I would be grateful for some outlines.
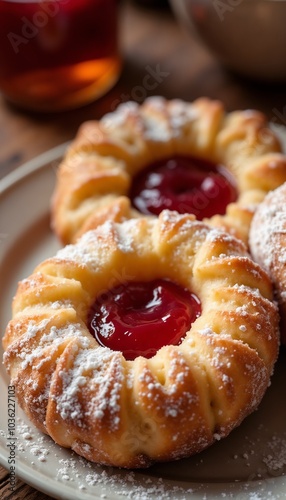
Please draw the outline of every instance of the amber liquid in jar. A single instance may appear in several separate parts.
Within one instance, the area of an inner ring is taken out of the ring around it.
[[[118,78],[122,66],[118,52],[117,27],[117,0],[44,0],[40,1],[28,0],[0,0],[0,89],[7,98],[17,104],[29,109],[43,111],[57,111],[76,107],[85,104],[102,95],[114,85]]]

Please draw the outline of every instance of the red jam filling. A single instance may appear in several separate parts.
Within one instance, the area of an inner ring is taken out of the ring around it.
[[[237,199],[237,193],[234,179],[224,166],[214,164],[205,160],[188,157],[172,157],[172,158],[159,161],[149,166],[134,177],[130,193],[130,198],[134,207],[142,213],[158,215],[164,209],[174,210],[180,213],[190,213],[195,215],[198,220],[211,217],[216,214],[225,215],[227,205]]]
[[[90,311],[88,323],[90,331],[95,337],[99,344],[115,351],[121,351],[127,360],[132,360],[141,355],[150,359],[164,345],[176,345],[180,343],[196,318],[200,315],[201,311],[200,301],[195,295],[182,287],[170,281],[162,279],[157,279],[150,282],[130,282],[123,285],[119,285],[108,292],[97,298]]]

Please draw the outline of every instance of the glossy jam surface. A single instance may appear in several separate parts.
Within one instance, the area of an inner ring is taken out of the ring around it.
[[[162,279],[158,279],[150,282],[130,282],[126,284],[117,286],[105,294],[97,298],[90,311],[88,323],[90,331],[95,337],[99,344],[115,351],[121,351],[127,360],[132,360],[141,355],[147,358],[152,357],[164,345],[176,345],[180,343],[193,322],[201,313],[200,301],[195,295],[175,283]]]
[[[133,180],[130,195],[133,206],[142,213],[158,215],[164,209],[174,210],[180,213],[193,213],[199,221],[217,214],[225,215],[227,205],[237,199],[237,193],[234,180],[229,172],[222,166],[201,159],[193,158],[175,157],[154,163],[139,173]]]

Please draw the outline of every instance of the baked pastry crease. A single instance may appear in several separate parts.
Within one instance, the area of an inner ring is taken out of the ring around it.
[[[220,227],[240,238],[247,244],[250,223],[256,206],[262,201],[268,191],[277,187],[286,181],[286,157],[282,154],[280,144],[274,133],[269,129],[265,116],[259,112],[254,110],[226,112],[221,102],[203,98],[190,103],[179,100],[169,100],[159,97],[147,98],[141,106],[133,101],[120,105],[117,110],[104,116],[101,120],[86,122],[81,126],[75,139],[71,144],[58,170],[57,181],[52,203],[52,227],[63,243],[74,242],[84,232],[95,227],[108,219],[117,222],[142,215],[131,203],[129,193],[134,177],[147,166],[159,160],[171,158],[175,156],[199,158],[224,165],[235,181],[238,193],[237,200],[228,204],[225,215],[214,215],[205,220],[214,226]]]
[[[53,257],[40,264],[31,276],[20,282],[13,303],[13,315],[3,339],[5,365],[15,386],[19,403],[34,424],[58,443],[97,463],[130,468],[146,467],[156,461],[167,461],[187,457],[204,449],[225,436],[259,405],[269,383],[278,351],[278,311],[272,300],[272,288],[268,276],[249,256],[243,243],[230,235],[195,220],[192,215],[179,215],[175,212],[163,211],[158,218],[143,217],[118,223],[109,221],[82,236],[76,244],[66,246]],[[196,293],[202,303],[202,312],[178,345],[163,346],[150,360],[140,356],[128,362],[121,353],[99,345],[88,329],[87,320],[89,310],[96,297],[118,284],[138,280],[147,282],[156,278],[168,279]]]

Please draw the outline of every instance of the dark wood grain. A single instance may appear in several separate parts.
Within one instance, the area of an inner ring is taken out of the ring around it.
[[[52,498],[36,490],[30,486],[19,480],[18,481],[15,489],[11,493],[10,487],[9,474],[4,468],[0,466],[0,496],[1,500],[24,500],[22,499],[29,500],[48,500]]]
[[[265,112],[269,119],[275,123],[286,125],[286,85],[274,86],[245,80],[225,71],[206,49],[200,43],[194,35],[188,34],[179,27],[169,9],[148,9],[127,1],[121,2],[120,23],[120,40],[123,59],[123,67],[122,74],[116,86],[104,97],[88,106],[70,112],[48,115],[27,113],[9,104],[0,95],[0,178],[23,163],[39,154],[72,138],[81,122],[88,119],[97,118],[112,110],[121,102],[132,99],[142,102],[145,97],[157,94],[172,98],[179,97],[186,100],[192,100],[203,95],[222,100],[228,110],[243,108],[257,108]],[[11,499],[16,500],[42,500],[50,498],[18,480],[17,489],[11,494],[9,487],[9,476],[6,470],[0,466],[0,499],[5,500]],[[162,74],[155,85],[146,85],[146,76],[159,68]]]

